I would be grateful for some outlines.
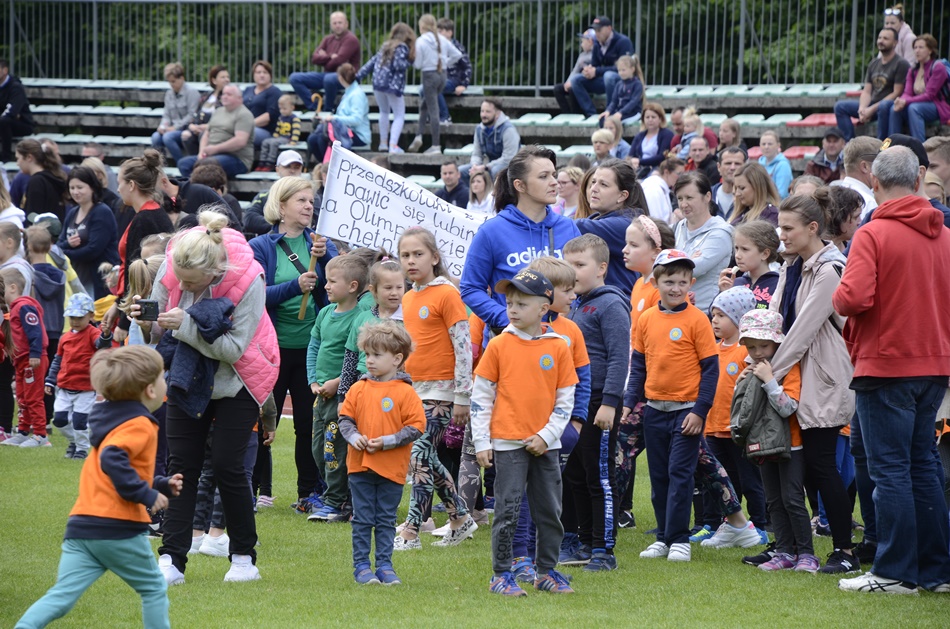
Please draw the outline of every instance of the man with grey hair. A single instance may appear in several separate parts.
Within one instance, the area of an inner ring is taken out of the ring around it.
[[[872,572],[839,581],[840,589],[873,593],[914,594],[921,587],[936,592],[950,592],[950,532],[939,464],[934,455],[936,410],[945,394],[950,368],[950,296],[950,231],[944,225],[944,215],[916,193],[923,181],[917,154],[910,147],[886,144],[872,165],[872,185],[879,203],[870,222],[856,232],[845,271],[832,300],[836,312],[849,318],[843,331],[855,369],[851,386],[856,392],[857,420],[870,477],[874,483],[873,498],[876,516],[877,546]]]
[[[235,84],[229,84],[222,89],[220,98],[222,106],[216,109],[209,122],[207,131],[201,136],[198,156],[183,157],[178,165],[182,175],[188,177],[199,159],[210,158],[218,162],[230,178],[249,171],[254,158],[253,136],[254,130],[254,118],[250,111],[243,103],[241,92]]]
[[[833,182],[832,186],[839,185],[849,188],[859,193],[865,202],[862,211],[862,219],[878,205],[871,188],[871,167],[881,147],[881,141],[875,138],[867,136],[858,136],[848,142],[843,151],[843,165],[846,177],[842,180]]]

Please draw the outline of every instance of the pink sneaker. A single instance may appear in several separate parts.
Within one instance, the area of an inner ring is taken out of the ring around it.
[[[792,555],[785,553],[777,553],[771,560],[758,566],[760,570],[769,571],[787,570],[795,568],[797,559],[796,555]]]
[[[800,554],[794,568],[795,571],[799,571],[812,573],[816,573],[820,567],[820,561],[815,555],[807,554]]]

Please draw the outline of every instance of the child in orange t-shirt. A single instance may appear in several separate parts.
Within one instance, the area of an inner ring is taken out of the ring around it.
[[[739,342],[746,346],[751,364],[741,374],[739,380],[753,374],[762,381],[771,406],[782,416],[789,419],[791,440],[791,458],[787,461],[764,461],[761,467],[764,490],[775,538],[775,552],[768,551],[744,561],[767,571],[794,569],[798,571],[816,573],[821,564],[814,554],[810,521],[805,503],[804,482],[804,461],[800,428],[795,414],[801,394],[801,373],[799,364],[794,365],[780,384],[776,381],[769,362],[784,339],[782,315],[774,311],[758,309],[747,313],[741,317]]]
[[[561,336],[554,332],[544,332],[541,323],[554,298],[554,288],[548,279],[535,271],[523,270],[512,279],[500,281],[494,289],[506,296],[509,325],[489,343],[477,370],[472,399],[471,432],[478,462],[483,467],[495,466],[495,511],[492,529],[492,558],[494,575],[488,587],[492,593],[517,597],[526,595],[512,573],[512,541],[519,518],[522,497],[527,492],[531,514],[537,529],[537,571],[534,585],[535,589],[557,593],[573,593],[567,577],[555,569],[563,533],[560,517],[562,494],[559,454],[561,437],[570,419],[577,380],[571,351]]]
[[[411,351],[412,341],[405,329],[392,319],[368,323],[359,331],[358,349],[365,354],[367,374],[351,387],[341,408],[339,425],[341,433],[350,445],[347,457],[348,478],[354,509],[352,528],[354,576],[359,584],[381,583],[392,586],[401,583],[392,566],[396,516],[409,466],[410,443],[422,435],[425,425],[425,415],[421,400],[412,387],[412,382],[408,375],[400,371]],[[376,571],[371,570],[369,555],[374,530],[376,547],[375,559]]]

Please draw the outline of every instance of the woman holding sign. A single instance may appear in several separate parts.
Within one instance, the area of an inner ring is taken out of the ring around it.
[[[266,309],[276,331],[281,360],[281,366],[273,392],[278,410],[282,409],[288,389],[291,395],[296,439],[295,456],[297,471],[297,509],[306,512],[311,510],[313,500],[319,493],[320,480],[311,450],[312,410],[315,398],[306,379],[306,356],[311,330],[318,310],[328,302],[325,290],[325,264],[338,253],[333,244],[315,234],[311,228],[314,195],[311,182],[297,177],[284,177],[276,182],[270,190],[263,212],[265,218],[273,227],[271,232],[255,238],[249,242],[255,258],[263,266],[266,284]],[[272,496],[270,447],[261,447],[255,472],[260,481],[260,505],[267,504]]]

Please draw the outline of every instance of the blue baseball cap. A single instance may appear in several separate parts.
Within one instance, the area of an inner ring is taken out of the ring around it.
[[[69,298],[64,312],[64,316],[71,317],[81,317],[95,312],[94,300],[88,295],[84,293],[75,293]]]
[[[509,287],[513,287],[516,290],[527,295],[542,297],[546,298],[550,303],[553,303],[554,288],[551,282],[543,275],[535,271],[523,269],[511,279],[504,279],[495,284],[495,292],[505,294]]]

